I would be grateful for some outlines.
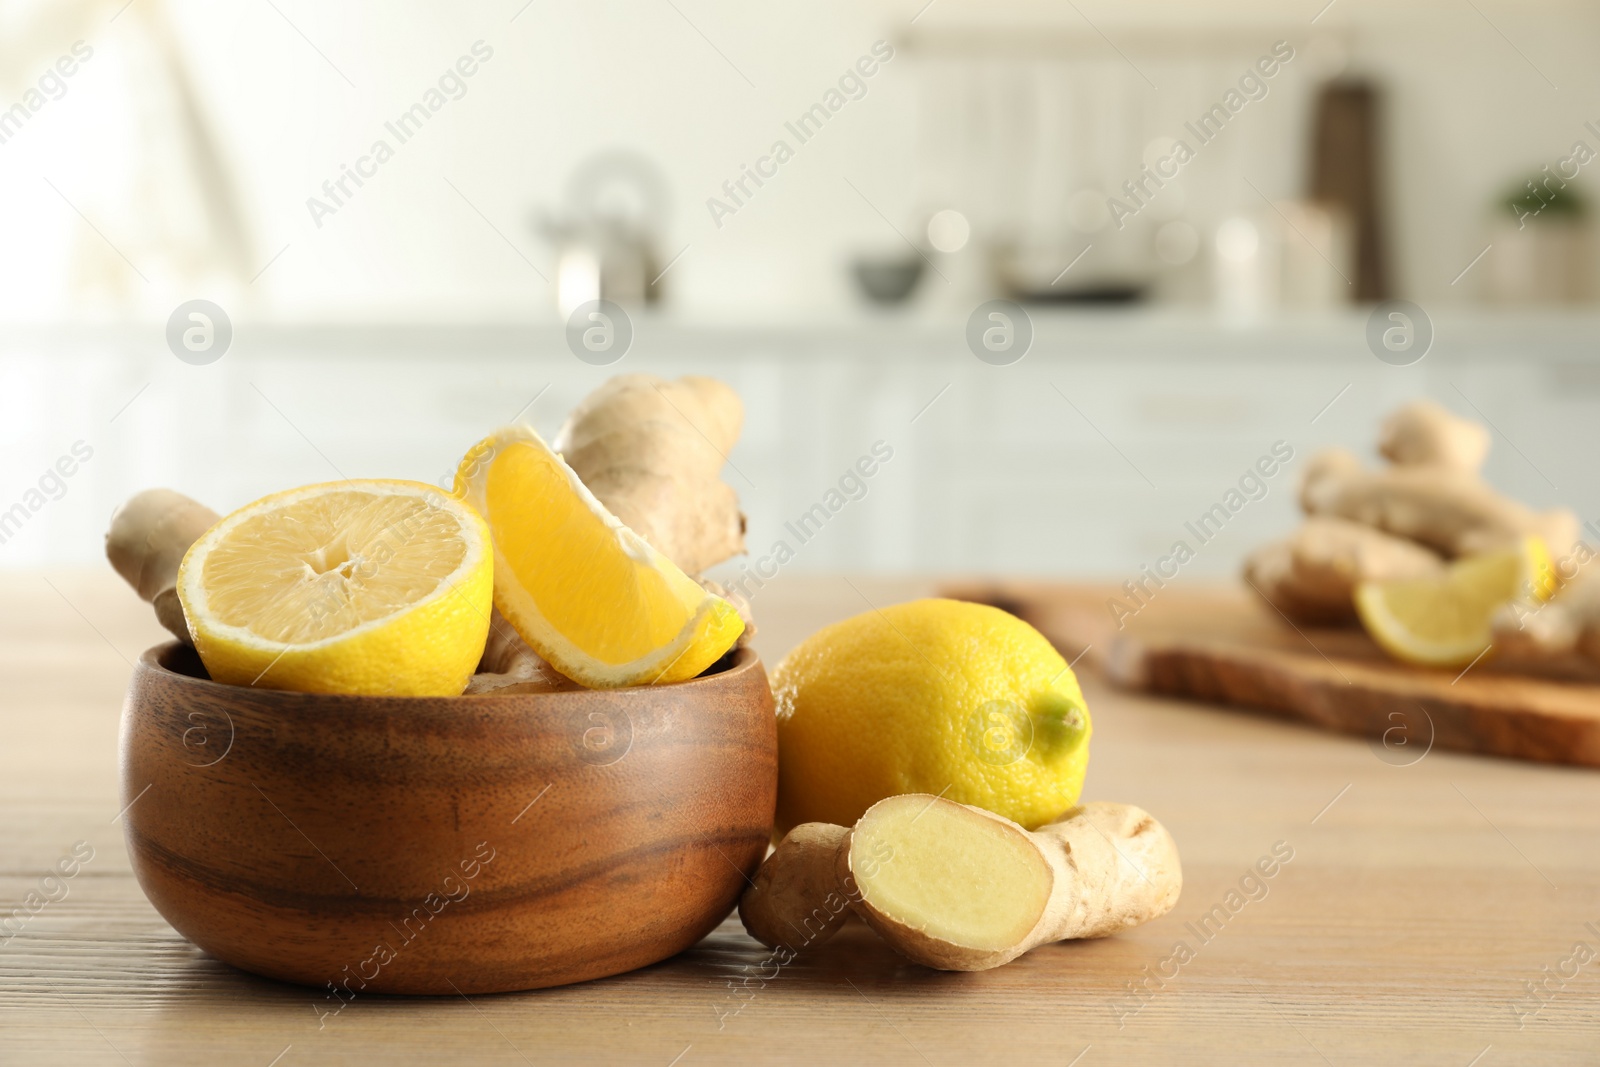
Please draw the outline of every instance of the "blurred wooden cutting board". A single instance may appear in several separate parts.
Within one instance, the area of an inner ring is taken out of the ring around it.
[[[1068,660],[1097,669],[1122,688],[1252,708],[1371,738],[1378,757],[1399,765],[1417,761],[1431,746],[1539,761],[1600,767],[1600,684],[1546,679],[1500,672],[1484,661],[1462,674],[1410,667],[1392,661],[1359,629],[1296,628],[1245,589],[1220,586],[1162,589],[1119,629],[1108,602],[1114,597],[1129,603],[1119,588],[1032,582],[977,582],[948,587],[943,595],[993,604],[1020,616],[1043,632]]]

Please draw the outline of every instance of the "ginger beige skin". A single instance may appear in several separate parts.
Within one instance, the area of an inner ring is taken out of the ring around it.
[[[1031,832],[991,812],[924,794],[906,794],[879,801],[851,829],[817,823],[795,827],[768,859],[739,903],[740,916],[751,935],[770,947],[819,944],[839,929],[847,906],[893,948],[916,963],[943,970],[975,971],[998,967],[1037,946],[1066,939],[1104,937],[1168,913],[1182,890],[1181,866],[1173,838],[1151,815],[1134,806],[1097,802],[1075,808],[1061,819]]]
[[[134,588],[140,597],[154,606],[158,620],[182,643],[193,644],[176,591],[178,569],[188,548],[221,518],[216,512],[174,490],[161,488],[145,490],[132,497],[115,512],[105,539],[107,557],[116,571]]]
[[[1430,467],[1394,467],[1366,470],[1352,453],[1332,449],[1311,457],[1301,487],[1301,504],[1307,513],[1345,518],[1427,546],[1451,559],[1488,552],[1528,535],[1539,535],[1555,553],[1567,552],[1578,538],[1578,521],[1572,513],[1564,510],[1537,512],[1502,495],[1473,475]]]
[[[645,374],[613,376],[580,402],[557,434],[553,446],[607,509],[690,576],[744,551],[745,522],[735,491],[721,479],[721,470],[742,429],[743,405],[731,387],[714,379],[689,375],[671,382]]]
[[[1407,403],[1389,415],[1381,425],[1378,445],[1389,466],[1368,469],[1353,452],[1330,448],[1312,455],[1302,473],[1298,499],[1308,519],[1291,537],[1262,546],[1245,559],[1245,580],[1263,599],[1294,621],[1316,624],[1355,623],[1354,592],[1361,583],[1432,577],[1452,560],[1501,548],[1530,535],[1539,536],[1557,556],[1567,552],[1578,539],[1578,519],[1565,509],[1538,512],[1497,492],[1479,476],[1491,442],[1485,426],[1457,416],[1432,401]]]
[[[1489,451],[1491,440],[1487,428],[1471,420],[1459,417],[1434,401],[1420,400],[1402,406],[1385,419],[1380,428],[1378,447],[1380,454],[1397,466],[1418,466],[1440,468],[1471,475],[1479,474]]]
[[[1544,605],[1521,600],[1501,607],[1493,619],[1494,646],[1498,663],[1519,671],[1594,683],[1600,680],[1600,566],[1593,565],[1594,551],[1586,548],[1556,563],[1557,572],[1567,583]]]
[[[849,828],[819,822],[802,824],[791,830],[759,869],[739,903],[739,914],[748,932],[765,945],[812,946],[830,939],[847,917],[846,896],[837,871],[837,857],[848,836]]]
[[[1244,569],[1246,582],[1283,613],[1298,621],[1340,625],[1356,621],[1353,597],[1357,585],[1366,580],[1397,580],[1432,576],[1444,570],[1444,561],[1437,553],[1417,543],[1347,519],[1313,515],[1291,537],[1263,546],[1247,557]]]

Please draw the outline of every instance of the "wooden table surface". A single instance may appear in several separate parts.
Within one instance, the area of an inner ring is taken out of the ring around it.
[[[718,1062],[944,1064],[1432,1064],[1453,1067],[1600,1062],[1600,772],[1435,752],[1408,766],[1362,741],[1246,714],[1118,694],[1093,677],[1084,679],[1096,726],[1086,797],[1131,801],[1152,810],[1175,834],[1185,862],[1185,892],[1173,915],[1111,940],[1046,947],[989,974],[941,974],[904,963],[859,926],[775,973],[758,969],[764,953],[732,919],[690,951],[655,967],[584,985],[524,994],[445,999],[361,997],[319,1026],[321,994],[248,976],[202,955],[155,914],[132,879],[118,821],[116,727],[130,660],[162,634],[108,572],[0,572],[0,827],[0,915],[18,907],[80,840],[94,851],[73,878],[45,885],[51,900],[0,946],[0,1063],[144,1064],[611,1063],[664,1067]],[[925,592],[926,582],[790,577],[759,596],[760,648],[769,663],[818,624]],[[1293,857],[1268,880],[1247,877],[1274,848]]]

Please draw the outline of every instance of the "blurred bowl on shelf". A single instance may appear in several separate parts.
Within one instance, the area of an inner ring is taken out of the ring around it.
[[[926,263],[919,254],[899,257],[859,256],[851,263],[851,272],[859,290],[871,302],[884,305],[898,304],[908,299],[922,277]]]
[[[1147,279],[1119,266],[1108,266],[1092,262],[1079,264],[1089,247],[1075,251],[1052,244],[1015,244],[1003,243],[991,248],[990,260],[995,282],[1006,296],[1023,303],[1052,303],[1110,305],[1138,303],[1146,298],[1149,287]]]

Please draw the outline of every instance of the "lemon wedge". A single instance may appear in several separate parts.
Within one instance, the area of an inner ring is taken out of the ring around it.
[[[490,620],[493,559],[488,530],[480,516],[456,497],[436,487],[408,481],[366,480],[313,485],[269,496],[239,509],[216,524],[189,548],[180,568],[177,589],[198,653],[214,681],[311,692],[404,695],[453,695],[461,693],[482,655]]]
[[[734,606],[704,589],[612,515],[583,484],[576,474],[530,427],[505,427],[472,447],[456,473],[455,490],[484,516],[492,533],[495,558],[494,603],[525,641],[561,673],[587,687],[606,688],[680,681],[697,676],[733,647],[744,627]]]
[[[1360,584],[1355,593],[1357,611],[1371,637],[1392,656],[1404,662],[1423,666],[1464,668],[1490,649],[1492,642],[1492,618],[1497,608],[1520,597],[1539,604],[1553,596],[1557,583],[1549,553],[1540,538],[1528,537],[1512,547],[1457,561],[1441,575],[1424,578]]]

